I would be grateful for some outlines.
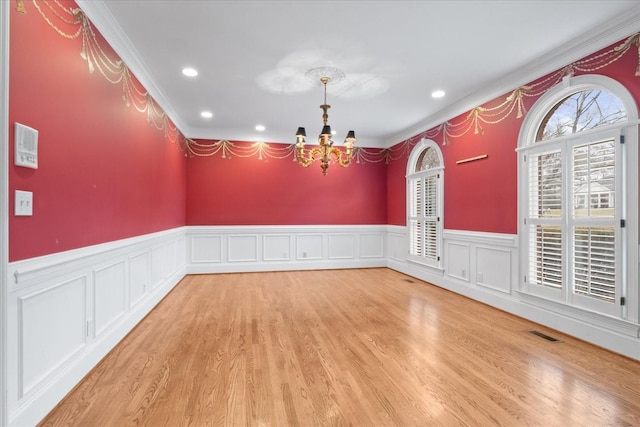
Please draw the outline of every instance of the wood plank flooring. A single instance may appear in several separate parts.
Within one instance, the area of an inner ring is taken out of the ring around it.
[[[511,426],[640,426],[640,363],[393,271],[388,269],[347,270],[203,275],[188,276],[42,421],[41,426]],[[535,329],[562,341],[556,344],[526,332]]]

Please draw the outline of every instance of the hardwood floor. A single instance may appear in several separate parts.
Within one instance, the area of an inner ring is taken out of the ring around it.
[[[640,426],[640,362],[631,360],[388,269],[366,269],[187,276],[40,424],[48,426],[317,426]],[[561,340],[556,344],[527,332],[535,329]]]

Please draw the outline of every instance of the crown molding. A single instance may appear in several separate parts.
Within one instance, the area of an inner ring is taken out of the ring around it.
[[[135,76],[176,126],[184,136],[187,125],[181,120],[178,114],[172,107],[166,95],[162,89],[153,78],[149,68],[145,63],[133,44],[128,38],[123,30],[107,6],[105,0],[76,0],[76,4],[80,7],[89,19],[113,49],[120,57]]]
[[[496,78],[493,85],[488,86],[467,96],[401,132],[389,136],[383,140],[371,141],[371,147],[388,148],[443,123],[476,107],[510,92],[519,87],[591,54],[628,36],[640,31],[640,10],[633,13],[626,13],[617,17],[590,33],[575,38],[570,42],[540,58],[525,65],[515,71]],[[184,136],[190,133],[188,127],[179,117],[162,89],[153,78],[151,72],[106,5],[105,0],[75,0],[91,21],[181,132]]]
[[[417,124],[387,139],[385,147],[389,148],[471,110],[485,103],[508,93],[519,87],[581,59],[640,31],[640,8],[633,13],[626,13],[617,17],[586,35],[575,38],[570,42],[527,64],[515,71],[504,75],[495,79],[496,84],[489,86],[482,90],[473,93],[421,121]]]

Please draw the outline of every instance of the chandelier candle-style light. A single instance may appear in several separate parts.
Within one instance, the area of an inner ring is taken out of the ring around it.
[[[296,133],[296,156],[299,163],[304,167],[308,167],[315,161],[320,160],[323,175],[327,176],[327,170],[331,161],[338,164],[343,167],[347,167],[351,163],[353,152],[353,146],[356,140],[354,131],[350,129],[344,142],[345,150],[344,152],[338,148],[333,146],[331,127],[327,124],[328,118],[327,110],[331,107],[326,103],[326,87],[330,78],[323,75],[320,79],[324,87],[324,102],[320,107],[323,111],[323,127],[318,139],[319,146],[305,151],[305,145],[306,132],[304,127],[299,127]]]

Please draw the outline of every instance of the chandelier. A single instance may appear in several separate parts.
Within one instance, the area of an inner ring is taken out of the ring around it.
[[[327,110],[331,107],[327,104],[326,97],[326,90],[327,84],[331,79],[326,76],[322,76],[320,80],[324,87],[324,102],[320,107],[323,111],[323,127],[321,132],[318,137],[318,146],[305,151],[305,145],[306,132],[304,127],[299,127],[296,133],[296,157],[300,165],[306,168],[316,161],[320,159],[323,175],[327,176],[327,170],[331,161],[338,164],[342,167],[346,167],[351,163],[353,152],[353,146],[356,140],[354,131],[350,130],[347,135],[344,142],[345,152],[333,146],[331,127],[327,124],[328,116]],[[310,70],[307,74],[314,71]]]

